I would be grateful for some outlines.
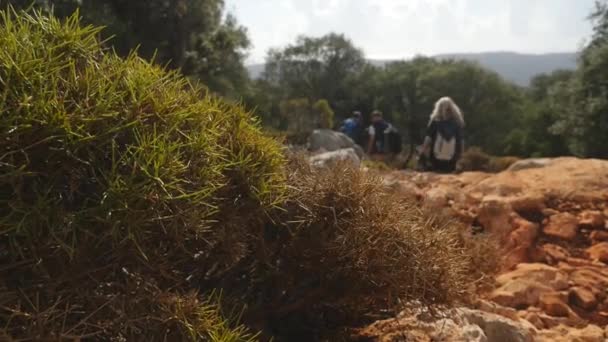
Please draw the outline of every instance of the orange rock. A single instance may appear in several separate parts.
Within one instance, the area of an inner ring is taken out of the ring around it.
[[[536,305],[539,301],[541,294],[555,292],[552,288],[532,281],[522,280],[513,280],[508,282],[496,290],[490,295],[490,299],[494,302],[505,307],[518,308]]]
[[[531,194],[529,195],[521,196],[513,198],[509,201],[513,209],[514,210],[519,213],[541,213],[546,207],[545,202],[546,200],[543,194]]]
[[[598,304],[597,298],[594,293],[586,288],[580,287],[574,287],[570,289],[569,297],[570,303],[579,307],[583,309],[589,310],[593,310]]]
[[[598,242],[604,242],[608,241],[608,231],[600,230],[593,230],[595,231],[591,232],[590,237],[591,240],[594,244]]]
[[[549,217],[554,215],[559,214],[559,211],[549,208],[547,208],[543,210],[542,213],[545,217]]]
[[[597,211],[585,211],[580,214],[579,219],[579,224],[582,226],[592,227],[593,228],[600,229],[604,228],[605,222],[604,216],[601,212]]]
[[[568,213],[562,213],[550,217],[548,222],[543,231],[546,235],[568,241],[574,240],[577,236],[579,229],[578,223],[578,219],[574,216]]]
[[[510,222],[510,218],[513,211],[509,203],[506,202],[503,198],[496,196],[487,196],[481,202],[478,215],[478,221],[484,228],[488,232],[497,236],[506,237],[512,230]]]
[[[592,262],[590,260],[578,258],[569,258],[565,261],[570,265],[576,267],[582,267],[593,266]]]
[[[589,256],[592,260],[598,260],[602,262],[608,262],[608,242],[604,242],[597,244],[587,249],[587,252]]]
[[[546,329],[547,327],[542,319],[538,313],[524,311],[519,314],[520,318],[526,320],[532,324],[535,328],[540,329]]]
[[[553,293],[544,293],[540,295],[539,302],[541,308],[545,312],[551,316],[558,317],[566,317],[569,315],[570,309],[569,307],[560,294],[555,292]]]
[[[511,219],[512,230],[506,241],[505,248],[507,250],[503,266],[504,269],[511,269],[519,264],[529,262],[529,254],[539,233],[539,226],[516,215]]]
[[[608,272],[602,272],[602,269],[594,267],[580,267],[570,273],[570,281],[579,286],[587,288],[593,288],[598,289],[608,287]]]
[[[548,262],[552,262],[563,261],[567,260],[570,256],[569,252],[564,248],[557,245],[551,244],[546,244],[542,246],[542,251],[544,255]]]
[[[549,287],[553,290],[564,290],[568,288],[568,280],[566,274],[554,267],[548,265],[536,263],[537,264],[519,264],[514,271],[501,275],[496,278],[497,283],[502,286],[513,281],[522,281],[539,284],[545,287]]]

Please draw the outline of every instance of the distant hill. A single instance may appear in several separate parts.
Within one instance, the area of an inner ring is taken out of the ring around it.
[[[509,52],[491,52],[489,53],[466,53],[444,54],[433,57],[440,59],[452,59],[465,60],[477,62],[481,65],[500,74],[503,78],[521,86],[527,86],[535,75],[543,73],[548,73],[560,69],[576,69],[577,53],[571,53],[524,54]],[[247,67],[252,78],[259,78],[264,70],[264,64],[254,64]],[[371,63],[378,66],[382,66],[392,61],[390,60],[370,60]]]

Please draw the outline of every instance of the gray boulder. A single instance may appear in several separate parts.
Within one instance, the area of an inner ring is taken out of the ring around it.
[[[351,163],[356,167],[360,167],[361,163],[361,159],[357,154],[354,148],[347,148],[335,151],[327,152],[323,153],[310,157],[309,161],[313,166],[322,168],[331,166],[340,161],[345,161]]]
[[[359,159],[363,158],[364,152],[362,148],[354,143],[355,142],[345,134],[328,129],[318,129],[313,131],[309,139],[308,150],[314,152],[321,150],[331,152],[350,148],[354,149],[355,153],[358,155]]]

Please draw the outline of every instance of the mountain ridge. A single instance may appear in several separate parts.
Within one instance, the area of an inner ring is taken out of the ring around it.
[[[576,67],[578,57],[578,53],[572,52],[556,52],[536,54],[505,51],[497,51],[495,52],[467,53],[451,53],[434,55],[430,57],[442,60],[451,59],[473,61],[488,69],[496,72],[505,79],[520,86],[528,86],[533,77],[539,74],[546,73],[561,69],[574,70]],[[252,79],[260,78],[263,72],[265,64],[261,63],[246,65]],[[399,60],[383,59],[367,59],[372,64],[378,66],[382,66]]]

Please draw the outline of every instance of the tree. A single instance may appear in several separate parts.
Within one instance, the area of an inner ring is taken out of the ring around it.
[[[280,111],[281,115],[288,123],[287,130],[293,133],[298,133],[309,132],[313,130],[315,126],[315,123],[310,101],[306,98],[296,98],[282,101],[280,105]]]
[[[594,31],[590,43],[582,50],[578,68],[569,81],[557,83],[551,90],[551,94],[548,105],[550,109],[554,111],[556,119],[550,130],[565,140],[571,153],[582,156],[604,158],[608,158],[608,84],[606,80],[608,76],[608,4],[604,1],[597,1],[595,10],[590,17],[594,27]]]
[[[332,33],[319,38],[299,37],[295,43],[280,50],[272,50],[268,53],[263,79],[270,84],[281,90],[281,97],[285,99],[306,97],[314,102],[320,99],[327,99],[330,105],[340,112],[351,111],[351,101],[349,84],[352,76],[361,72],[365,66],[365,62],[362,51],[355,47],[351,41],[344,36]]]
[[[246,29],[238,24],[233,16],[228,15],[224,20],[224,0],[108,0],[104,1],[84,0],[35,0],[34,5],[53,13],[63,19],[79,9],[84,23],[107,27],[102,33],[106,37],[113,37],[109,42],[119,55],[126,56],[137,47],[137,53],[144,58],[182,71],[186,75],[202,81],[210,90],[225,95],[236,97],[248,90],[248,75],[244,65],[245,51],[250,45]],[[0,0],[0,4],[3,8],[9,4],[19,7],[26,7],[23,0]]]
[[[398,126],[407,128],[410,145],[419,144],[423,141],[430,114],[433,110],[435,102],[440,98],[446,96],[452,97],[465,113],[467,145],[479,146],[490,153],[501,154],[506,152],[505,142],[510,130],[517,126],[523,98],[517,88],[501,79],[498,75],[470,62],[458,61],[440,61],[424,57],[419,57],[409,61],[391,63],[384,68],[380,86],[376,91],[375,103]]]
[[[523,116],[519,125],[509,135],[507,142],[509,152],[520,156],[547,157],[555,157],[570,154],[568,147],[563,137],[555,133],[552,128],[557,120],[559,109],[552,105],[552,98],[558,89],[568,84],[574,75],[574,72],[569,70],[558,70],[548,74],[542,74],[533,78],[529,87],[526,91],[526,104],[522,112]]]

